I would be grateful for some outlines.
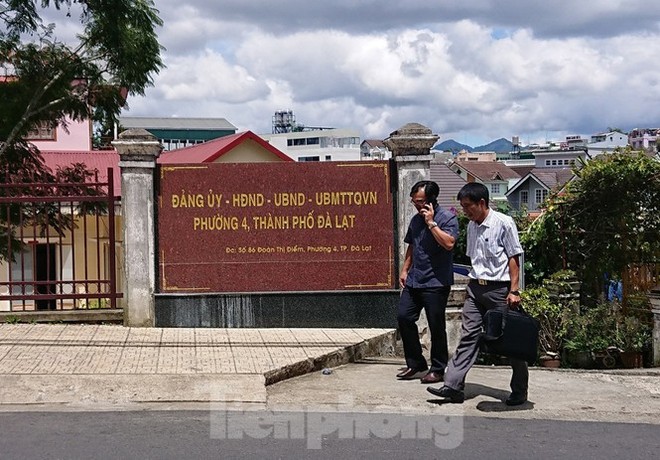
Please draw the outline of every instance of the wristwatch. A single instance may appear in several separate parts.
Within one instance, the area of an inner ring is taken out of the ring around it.
[[[431,229],[438,226],[437,222],[433,221],[428,224],[428,228]]]
[[[520,291],[516,290],[513,290],[508,293],[511,294],[512,294],[516,296],[520,296]]]

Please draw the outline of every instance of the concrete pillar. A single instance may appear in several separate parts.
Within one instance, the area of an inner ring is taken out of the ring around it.
[[[652,341],[653,353],[653,367],[660,367],[660,285],[650,291],[649,297],[651,304],[654,322]]]
[[[408,123],[392,133],[383,142],[392,153],[396,170],[397,188],[395,195],[395,217],[397,221],[397,233],[396,237],[398,244],[398,270],[402,266],[405,255],[406,246],[403,241],[410,221],[416,211],[410,200],[409,191],[418,180],[429,180],[430,174],[430,163],[434,156],[430,154],[430,150],[440,137],[432,133],[430,129],[418,123]]]
[[[124,277],[123,284],[124,296],[122,304],[124,309],[124,325],[134,327],[155,327],[155,283],[156,277],[155,254],[154,185],[154,178],[156,159],[163,149],[155,137],[144,129],[131,129],[121,133],[112,144],[118,151],[120,158],[119,166],[121,171],[122,205],[124,257]]]

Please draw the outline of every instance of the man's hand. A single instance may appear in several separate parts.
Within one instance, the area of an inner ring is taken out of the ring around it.
[[[404,270],[406,269],[402,270],[399,277],[400,286],[403,290],[403,287],[405,287],[406,280],[408,275],[408,270]]]
[[[509,309],[513,310],[517,310],[520,305],[521,301],[521,299],[520,295],[510,291],[506,299]]]
[[[432,205],[427,203],[420,209],[420,213],[424,218],[426,224],[428,225],[432,222],[434,221],[434,210]]]

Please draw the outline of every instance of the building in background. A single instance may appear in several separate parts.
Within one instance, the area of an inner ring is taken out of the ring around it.
[[[587,146],[587,150],[589,158],[593,158],[599,155],[613,152],[617,148],[622,148],[628,145],[628,135],[614,130],[613,132],[603,133],[592,135],[589,143]]]
[[[320,129],[268,134],[259,135],[265,140],[269,142],[276,148],[297,161],[357,161],[361,160],[360,147],[360,135],[358,130],[329,128],[327,129]]]
[[[382,140],[376,140],[370,139],[368,140],[364,140],[360,145],[360,156],[362,160],[389,160],[392,156],[391,151],[387,148]]]
[[[236,133],[237,128],[224,118],[173,118],[145,117],[120,117],[118,131],[120,132],[127,129],[142,128],[154,135],[161,143],[165,151],[183,148],[203,143],[207,141]]]
[[[658,144],[660,133],[660,128],[647,128],[643,129],[637,128],[631,131],[628,136],[628,143],[636,150],[645,150],[654,152],[654,153],[658,151]]]
[[[502,163],[497,161],[463,161],[459,162],[454,162],[448,167],[458,175],[466,182],[478,182],[484,184],[489,190],[491,202],[494,208],[499,203],[503,203],[507,201],[506,194],[510,186],[515,183],[520,179],[520,175],[514,170]]]

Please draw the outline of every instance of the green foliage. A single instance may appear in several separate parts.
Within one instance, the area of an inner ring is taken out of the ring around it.
[[[559,354],[563,347],[563,343],[567,333],[567,325],[570,312],[564,304],[552,299],[548,290],[546,287],[529,288],[521,293],[523,307],[527,313],[538,320],[540,324],[539,337],[539,346],[543,354],[550,355]]]
[[[618,302],[602,302],[592,307],[587,307],[579,315],[575,315],[570,319],[569,328],[569,335],[565,345],[566,350],[581,351],[599,351],[611,346],[617,347],[624,351],[642,351],[651,344],[652,336],[652,324],[647,316],[636,310],[624,309]]]
[[[125,94],[144,94],[145,88],[153,84],[152,75],[162,69],[159,46],[155,27],[163,25],[151,0],[114,0],[110,2],[95,0],[42,0],[41,5],[45,8],[75,7],[81,13],[77,19],[68,14],[68,22],[83,26],[83,31],[77,37],[77,43],[68,44],[58,41],[53,24],[44,24],[32,0],[5,0],[0,2],[0,67],[8,77],[0,85],[0,143],[0,155],[4,155],[7,148],[20,143],[28,131],[41,123],[62,124],[67,116],[75,120],[116,118],[125,102]],[[65,24],[63,19],[62,25],[71,27],[75,24]]]
[[[8,171],[4,174],[0,174],[0,180],[6,184],[11,184],[12,188],[0,188],[0,197],[43,197],[56,195],[62,197],[91,196],[101,196],[104,192],[96,187],[84,185],[94,177],[96,171],[88,170],[84,164],[78,163],[52,172],[41,163],[42,159],[38,154],[21,157],[19,162],[3,165],[3,157],[0,157],[0,170]],[[29,203],[21,202],[0,204],[0,261],[6,260],[23,250],[24,243],[14,236],[21,226],[34,228],[42,235],[46,234],[49,227],[60,235],[64,235],[65,231],[73,228],[75,215],[92,214],[105,211],[108,206],[102,202],[81,201],[74,210],[74,214],[62,213],[57,202]],[[34,183],[42,184],[36,187]]]
[[[604,350],[611,346],[616,346],[617,311],[618,307],[617,304],[604,302],[595,306],[587,308],[579,314],[571,316],[568,326],[569,332],[568,337],[565,343],[565,349],[571,351],[597,351]]]
[[[599,289],[604,274],[620,275],[628,264],[650,262],[660,260],[660,162],[644,153],[625,149],[590,160],[575,171],[576,178],[568,183],[564,191],[551,195],[544,213],[527,230],[521,239],[526,252],[526,272],[529,284],[537,284],[550,273],[567,267],[576,271],[581,279],[588,283],[594,293]]]
[[[617,322],[616,333],[616,345],[624,351],[643,351],[645,347],[649,346],[652,338],[652,328],[646,324],[639,318],[632,316],[624,316]]]
[[[40,0],[0,0],[0,129],[0,170],[2,182],[16,184],[35,182],[54,184],[60,181],[78,181],[82,184],[91,172],[79,165],[53,172],[46,167],[39,151],[25,140],[30,130],[40,126],[66,126],[67,117],[74,120],[94,120],[110,126],[117,118],[128,94],[144,94],[145,89],[153,83],[152,76],[163,67],[160,55],[161,48],[157,40],[156,28],[162,24],[152,0]],[[0,209],[0,261],[9,257],[22,246],[13,236],[14,226],[33,224],[42,228],[46,221],[58,231],[72,226],[71,217],[56,216],[53,204],[37,207],[32,214],[21,215],[18,206],[4,204]],[[66,20],[63,16],[59,25],[70,28],[82,28],[74,43],[64,43],[58,40],[54,25],[44,23],[40,15],[47,8],[67,8]],[[74,188],[56,191],[73,197],[81,191]],[[43,193],[55,192],[54,188],[45,187]],[[80,213],[92,212],[88,204]],[[94,190],[88,188],[84,193],[93,194]],[[73,18],[72,11],[79,15]]]
[[[467,228],[469,221],[467,217],[462,211],[458,211],[457,216],[459,227],[459,233],[458,238],[455,244],[453,253],[454,263],[467,265],[471,264],[470,258],[466,255],[467,245]]]
[[[20,319],[19,317],[14,315],[10,315],[5,318],[6,323],[9,324],[16,324],[20,323]]]

